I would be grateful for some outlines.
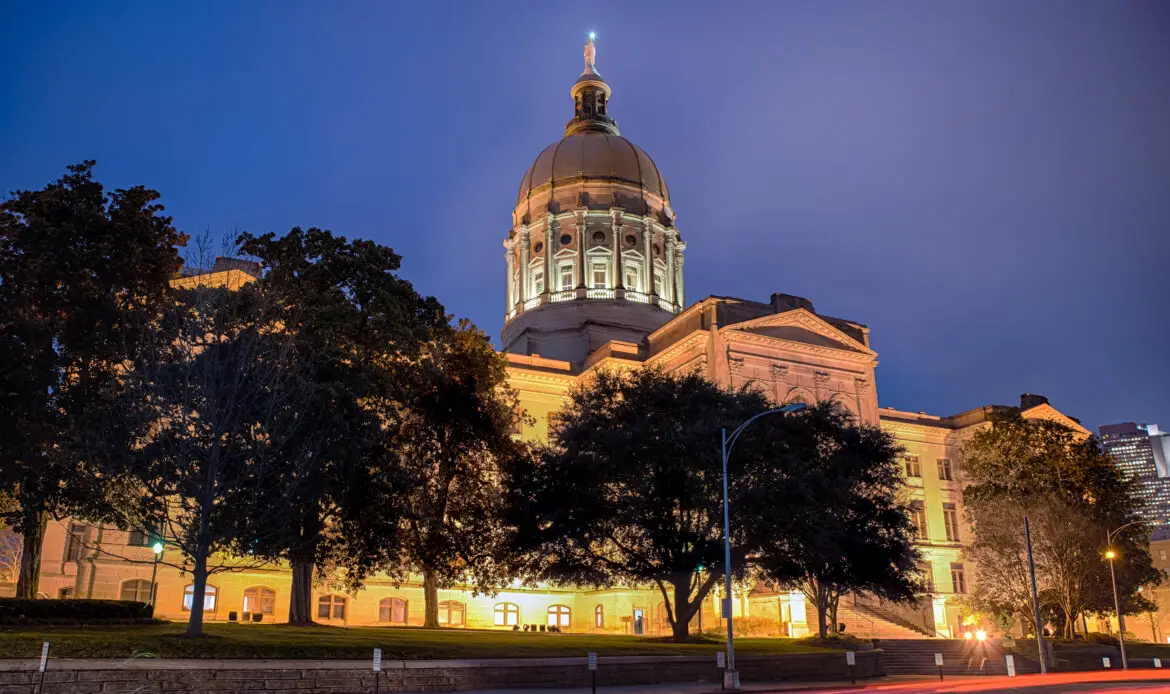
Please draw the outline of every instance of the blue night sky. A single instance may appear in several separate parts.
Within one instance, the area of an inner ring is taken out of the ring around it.
[[[611,110],[623,133],[652,154],[668,180],[687,250],[686,281],[689,302],[713,293],[766,301],[775,290],[811,297],[818,311],[867,323],[881,358],[877,382],[881,405],[945,415],[989,403],[1014,404],[1021,392],[1041,393],[1089,426],[1129,420],[1170,423],[1170,2],[1090,2],[923,2],[606,3],[392,2],[7,3],[0,26],[0,191],[40,187],[83,158],[98,160],[98,177],[110,187],[142,184],[158,189],[180,228],[192,233],[266,232],[313,225],[391,245],[404,256],[403,275],[496,337],[504,315],[504,239],[521,176],[541,149],[558,138],[572,111],[567,90],[582,68],[581,47],[587,30],[598,32],[598,68],[614,89]]]

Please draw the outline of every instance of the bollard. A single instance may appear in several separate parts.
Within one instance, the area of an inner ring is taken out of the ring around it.
[[[589,652],[588,657],[588,667],[591,673],[592,687],[592,694],[596,694],[596,676],[598,660],[596,652]]]
[[[1162,667],[1161,659],[1159,658],[1154,658],[1153,661],[1154,668],[1159,669]]]
[[[849,672],[851,680],[851,683],[856,684],[855,669],[855,651],[846,651],[846,662]]]
[[[382,667],[382,652],[380,648],[373,648],[373,659],[372,668],[375,675],[375,682],[374,693],[379,694],[380,690],[380,674]]]
[[[716,652],[716,662],[717,668],[720,672],[721,689],[726,689],[726,683],[723,672],[726,667],[726,654],[722,651]]]
[[[1103,666],[1106,670],[1111,668],[1111,662],[1109,657],[1104,657],[1102,658]]]
[[[1006,667],[1007,671],[1007,676],[1011,677],[1015,677],[1016,673],[1014,661],[1014,656],[1009,654],[1005,656]]]
[[[38,694],[42,693],[47,665],[47,660],[50,647],[50,642],[47,641],[43,643],[42,652],[39,665],[40,677],[37,689]]]
[[[939,678],[940,682],[943,681],[943,672],[942,668],[943,664],[943,653],[935,653],[934,656],[935,663],[938,669]]]

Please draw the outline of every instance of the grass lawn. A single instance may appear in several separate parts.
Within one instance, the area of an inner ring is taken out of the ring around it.
[[[384,659],[423,659],[585,656],[590,650],[601,655],[669,655],[712,654],[724,648],[722,641],[710,640],[686,644],[672,644],[667,638],[649,637],[534,633],[460,629],[431,630],[418,628],[352,627],[210,624],[205,627],[207,637],[199,639],[180,638],[186,624],[175,623],[134,626],[48,627],[0,627],[0,658],[28,658],[40,656],[42,642],[50,640],[53,657],[113,658],[146,657],[173,658],[251,658],[370,659],[373,647],[382,647]],[[826,648],[788,639],[737,638],[736,653],[749,654],[816,652]]]

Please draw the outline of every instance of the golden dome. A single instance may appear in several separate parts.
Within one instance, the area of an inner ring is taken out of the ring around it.
[[[534,192],[586,181],[611,181],[638,187],[669,202],[668,188],[653,160],[645,151],[622,136],[599,130],[580,130],[545,148],[526,172],[519,189],[518,202],[522,202]]]

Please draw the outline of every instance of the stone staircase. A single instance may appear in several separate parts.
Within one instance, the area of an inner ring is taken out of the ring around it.
[[[915,628],[911,624],[891,619],[861,605],[849,604],[843,599],[838,608],[838,622],[846,624],[846,633],[861,638],[894,639],[900,640],[927,639],[931,637]],[[815,620],[815,611],[810,609],[810,620]],[[810,624],[811,628],[815,629],[815,624]]]
[[[875,646],[883,651],[883,664],[887,674],[934,674],[939,671],[935,663],[935,653],[942,653],[944,661],[942,669],[944,675],[962,675],[977,674],[1000,675],[1006,674],[1006,664],[1003,651],[996,642],[986,641],[917,638],[913,639],[880,639]],[[1016,672],[1020,674],[1039,672],[1039,665],[1035,661],[1015,657]]]

